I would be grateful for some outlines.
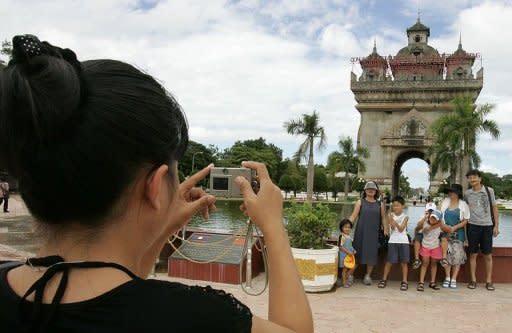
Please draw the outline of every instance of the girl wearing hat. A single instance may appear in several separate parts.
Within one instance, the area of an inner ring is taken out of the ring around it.
[[[460,265],[465,263],[466,259],[466,254],[464,250],[465,233],[464,229],[470,217],[469,205],[463,200],[462,187],[460,184],[452,184],[450,188],[446,191],[448,194],[448,198],[444,199],[441,205],[441,209],[444,217],[444,223],[452,228],[453,232],[449,234],[445,233],[441,233],[441,243],[443,254],[443,258],[441,262],[445,270],[446,276],[442,286],[445,288],[456,288],[456,280],[460,269]]]
[[[356,251],[356,263],[366,265],[366,273],[363,280],[364,285],[372,285],[371,275],[373,268],[377,263],[378,258],[379,232],[382,227],[386,236],[388,233],[386,226],[384,207],[379,200],[380,196],[378,185],[374,182],[368,182],[365,186],[362,199],[356,202],[352,215],[348,218],[352,223],[357,219],[354,236],[353,246]]]
[[[431,214],[428,222],[416,227],[416,231],[422,229],[423,235],[420,252],[422,259],[422,263],[420,271],[420,280],[417,287],[417,291],[424,291],[424,282],[427,269],[430,264],[431,280],[429,287],[434,290],[440,290],[436,283],[437,263],[442,257],[442,251],[439,238],[442,231],[449,233],[453,232],[451,228],[442,223],[442,212],[438,210],[434,210]]]

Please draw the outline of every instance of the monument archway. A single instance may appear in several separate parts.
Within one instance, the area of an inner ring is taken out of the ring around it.
[[[426,157],[425,153],[420,150],[408,150],[401,153],[396,159],[393,167],[392,188],[392,194],[395,195],[399,194],[400,184],[400,175],[403,167],[406,162],[412,159],[416,158],[422,160],[430,166],[430,161]],[[429,173],[429,182],[432,182],[431,178]]]
[[[371,155],[366,161],[366,171],[358,176],[362,178],[375,181],[384,190],[397,194],[399,186],[398,181],[401,166],[410,158],[419,158],[430,164],[427,158],[428,149],[433,145],[435,139],[431,133],[432,123],[444,114],[451,112],[451,101],[455,96],[466,95],[476,100],[483,86],[483,67],[473,74],[473,67],[477,54],[463,51],[461,41],[453,54],[440,53],[428,43],[431,30],[418,19],[416,23],[407,29],[407,45],[398,51],[396,56],[383,57],[378,54],[376,44],[369,56],[352,60],[361,66],[362,73],[359,77],[352,71],[351,76],[351,89],[357,102],[356,107],[361,117],[357,141],[359,145],[367,148]],[[448,174],[439,173],[435,175],[430,174],[430,193],[435,194],[444,178],[448,178]]]

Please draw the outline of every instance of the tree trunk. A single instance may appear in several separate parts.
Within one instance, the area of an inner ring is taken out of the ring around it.
[[[454,184],[456,181],[456,168],[452,168],[452,170],[450,172],[450,184]]]
[[[458,183],[462,185],[463,177],[463,161],[465,157],[464,146],[464,139],[462,142],[462,145],[459,156],[458,157],[458,177]]]
[[[314,166],[314,156],[313,158],[314,152],[314,142],[313,138],[310,138],[310,143],[309,148],[310,148],[308,161],[307,176],[307,201],[311,202],[313,198]]]
[[[349,187],[349,175],[348,171],[345,171],[345,182],[344,187],[345,199],[347,202],[348,197]]]

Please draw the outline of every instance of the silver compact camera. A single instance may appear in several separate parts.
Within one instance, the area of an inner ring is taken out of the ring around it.
[[[242,196],[240,189],[234,180],[239,176],[243,177],[249,181],[255,193],[257,193],[259,189],[259,184],[256,176],[256,171],[248,168],[236,168],[214,167],[210,173],[209,190],[209,194],[219,197],[234,198],[241,198]]]

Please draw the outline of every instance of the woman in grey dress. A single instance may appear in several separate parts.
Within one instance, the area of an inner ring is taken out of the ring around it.
[[[356,263],[366,265],[366,272],[363,283],[367,285],[372,285],[371,275],[373,268],[377,263],[378,257],[379,235],[379,231],[382,225],[385,234],[387,235],[387,229],[385,226],[385,210],[379,199],[380,194],[377,186],[375,182],[368,182],[365,186],[362,199],[356,202],[353,212],[349,219],[353,222],[357,221],[354,235],[353,246],[356,251]]]

